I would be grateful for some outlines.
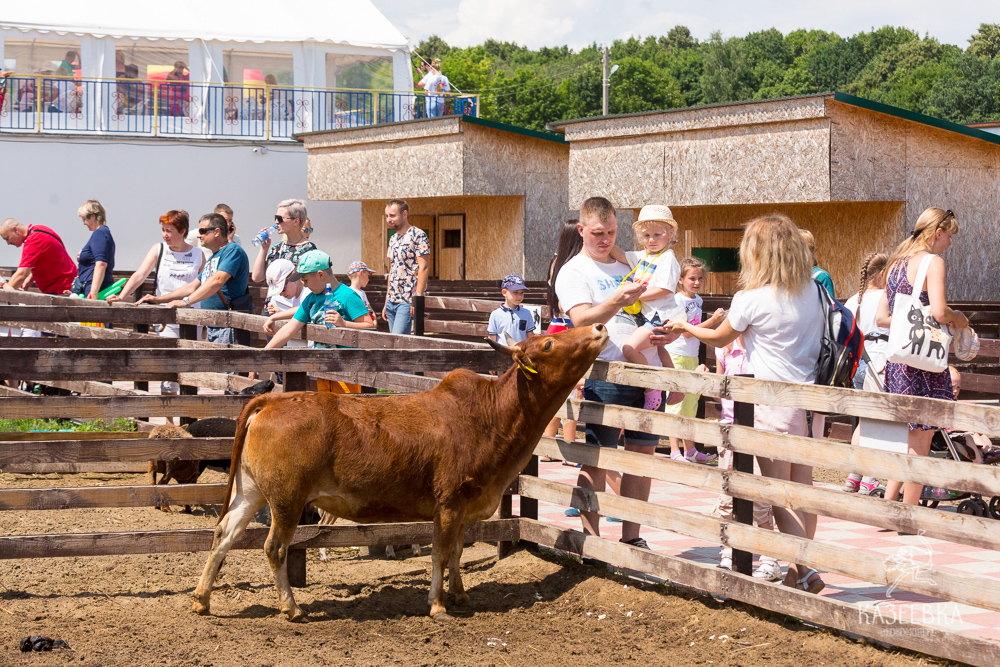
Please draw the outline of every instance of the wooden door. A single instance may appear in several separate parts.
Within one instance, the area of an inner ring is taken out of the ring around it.
[[[438,216],[437,224],[438,230],[438,237],[436,249],[438,277],[443,280],[465,280],[465,214],[449,214]]]

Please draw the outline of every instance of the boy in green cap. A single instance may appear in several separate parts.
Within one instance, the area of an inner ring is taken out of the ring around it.
[[[294,274],[287,280],[295,280],[297,275],[310,292],[291,316],[290,322],[274,334],[273,323],[279,319],[287,319],[292,309],[271,316],[265,326],[265,332],[274,336],[264,348],[281,348],[307,324],[313,324],[354,329],[375,329],[375,324],[368,315],[368,309],[359,295],[348,286],[341,283],[333,276],[330,256],[319,250],[310,250],[300,257]],[[361,389],[349,384],[318,379],[318,390],[336,393],[358,393]],[[333,310],[327,313],[326,290],[327,284],[331,286],[333,298]],[[315,348],[344,347],[316,342]]]

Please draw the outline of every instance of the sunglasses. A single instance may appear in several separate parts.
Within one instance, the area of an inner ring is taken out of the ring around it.
[[[274,216],[276,223],[289,222],[293,220],[293,218],[284,218],[280,215],[275,214],[277,215]]]
[[[213,226],[207,227],[199,227],[197,232],[198,236],[202,236],[214,230],[221,230],[217,227]]]

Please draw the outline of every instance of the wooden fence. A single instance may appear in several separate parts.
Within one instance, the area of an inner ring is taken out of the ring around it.
[[[500,518],[468,526],[466,540],[525,541],[590,557],[816,623],[934,655],[977,665],[1000,665],[1000,643],[756,580],[746,571],[749,553],[759,553],[863,581],[989,610],[1000,610],[1000,580],[927,565],[918,577],[909,575],[906,563],[865,551],[758,529],[749,524],[748,505],[756,501],[888,529],[916,533],[972,547],[1000,552],[1000,525],[993,520],[760,477],[748,473],[747,462],[756,455],[847,472],[863,470],[869,475],[1000,496],[1000,469],[858,448],[817,439],[760,432],[747,423],[745,405],[776,405],[902,422],[915,421],[993,435],[1000,434],[1000,408],[980,405],[600,362],[590,372],[590,378],[736,400],[740,423],[735,425],[568,399],[562,414],[582,421],[689,439],[735,453],[738,469],[729,471],[543,437],[535,453],[735,496],[738,522],[582,489],[522,473],[512,490],[521,496],[521,517],[511,516],[509,497],[503,501]],[[250,328],[261,326],[262,317],[222,312],[87,305],[24,293],[0,296],[0,301],[25,300],[29,305],[0,306],[0,322],[25,323],[73,338],[44,339],[42,343],[0,339],[0,378],[43,379],[110,395],[44,397],[12,395],[0,399],[0,413],[6,417],[233,416],[245,400],[237,396],[160,396],[138,393],[118,394],[100,381],[174,378],[178,381],[219,385],[222,371],[281,369],[286,372],[285,391],[300,386],[306,373],[404,392],[429,389],[439,380],[399,371],[439,371],[464,365],[484,372],[505,366],[509,361],[479,344],[306,326],[308,338],[365,349],[303,350],[261,350],[178,340],[170,347],[149,345],[157,339],[128,331],[78,326],[77,320],[144,324],[164,322]],[[227,458],[232,443],[225,439],[148,440],[128,434],[47,435],[15,436],[2,434],[0,467],[182,459]],[[738,571],[727,571],[673,556],[640,549],[539,522],[533,509],[541,501],[593,511],[734,548]],[[118,533],[0,536],[0,559],[207,550],[211,545],[211,529]],[[33,510],[222,502],[222,484],[0,490],[0,509]],[[377,545],[429,541],[430,523],[299,527],[289,563],[290,575],[299,586],[305,582],[305,547]],[[267,529],[249,530],[236,548],[261,548]]]

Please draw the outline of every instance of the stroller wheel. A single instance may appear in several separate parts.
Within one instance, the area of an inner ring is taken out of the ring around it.
[[[990,513],[994,519],[1000,520],[1000,496],[994,496],[991,500],[989,504],[989,509]]]
[[[939,501],[935,500],[921,499],[919,504],[924,507],[935,508],[939,505]]]
[[[879,486],[870,491],[868,495],[872,497],[885,498],[885,486]]]
[[[985,502],[969,499],[961,502],[956,509],[957,513],[980,517],[984,516]]]

